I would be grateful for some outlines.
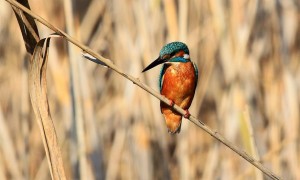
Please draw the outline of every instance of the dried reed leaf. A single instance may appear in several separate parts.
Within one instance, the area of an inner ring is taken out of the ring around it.
[[[13,6],[12,7],[15,13],[16,17],[18,21],[19,26],[22,33],[23,41],[24,39],[26,49],[28,53],[33,54],[34,50],[35,47],[38,41],[40,40],[38,31],[37,26],[33,18],[29,15],[18,9]],[[29,9],[31,9],[27,0],[16,0],[20,3]]]
[[[47,91],[46,74],[48,55],[49,46],[50,42],[50,38],[42,39],[42,40],[38,42],[33,54],[30,64],[29,75],[29,89],[30,97],[34,112],[37,119],[43,141],[44,147],[48,158],[48,162],[52,178],[53,179],[66,179],[60,149],[57,138],[54,125],[51,116],[47,96]]]
[[[83,52],[82,55],[83,57],[97,64],[102,65],[105,67],[107,67],[107,65],[103,62],[98,59],[87,53]]]
[[[13,140],[8,130],[7,123],[3,115],[2,107],[0,105],[0,149],[3,153],[3,160],[6,161],[7,166],[7,170],[11,175],[13,179],[20,179],[22,178],[19,164],[17,159],[16,152],[14,147]],[[6,169],[5,168],[1,169],[1,164],[0,167],[0,180],[2,176],[1,174],[5,174]]]
[[[250,153],[254,158],[259,159],[260,159],[256,144],[255,142],[253,129],[250,117],[250,113],[248,107],[247,105],[244,110],[242,118],[240,118],[240,129],[243,141],[246,148],[247,152],[251,152]],[[263,178],[263,174],[259,171],[257,169],[253,169],[257,180],[262,180]]]
[[[167,28],[169,32],[170,37],[168,38],[173,41],[177,39],[178,37],[178,24],[177,19],[178,13],[177,15],[176,5],[174,0],[165,0],[164,3],[164,7],[166,18]]]

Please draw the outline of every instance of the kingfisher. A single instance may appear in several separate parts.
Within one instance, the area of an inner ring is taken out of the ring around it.
[[[179,106],[186,111],[184,117],[189,118],[190,114],[188,110],[192,102],[195,92],[197,84],[198,78],[198,70],[196,65],[190,59],[189,50],[186,44],[181,42],[172,42],[167,44],[160,50],[159,57],[146,67],[142,72],[144,72],[160,64],[164,63],[161,69],[159,77],[159,84],[160,94],[171,100],[171,104],[165,104],[164,102],[160,102],[160,108],[165,120],[168,132],[172,134],[179,133],[181,129],[182,115],[175,111],[172,107],[175,104]]]

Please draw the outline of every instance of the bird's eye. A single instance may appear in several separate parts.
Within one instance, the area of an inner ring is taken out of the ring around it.
[[[170,58],[171,56],[168,54],[167,54],[163,56],[162,59],[166,60]]]

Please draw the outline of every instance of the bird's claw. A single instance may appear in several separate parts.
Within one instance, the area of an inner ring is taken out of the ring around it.
[[[190,114],[188,110],[185,110],[184,118],[188,119],[190,116]]]
[[[169,106],[173,107],[175,104],[173,100],[170,100],[170,102]]]

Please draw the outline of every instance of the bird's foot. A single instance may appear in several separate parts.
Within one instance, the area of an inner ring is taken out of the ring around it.
[[[185,111],[184,118],[188,119],[190,116],[190,114],[187,108]]]
[[[169,106],[173,107],[175,104],[176,103],[172,100],[170,100]]]

